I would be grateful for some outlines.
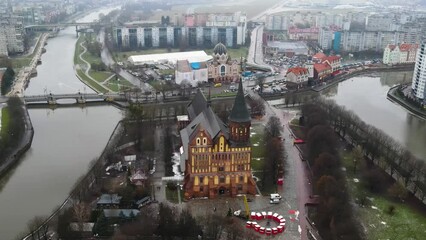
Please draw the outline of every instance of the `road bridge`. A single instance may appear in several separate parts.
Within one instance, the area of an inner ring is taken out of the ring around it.
[[[76,100],[76,103],[96,102],[101,101],[121,101],[123,102],[128,101],[124,95],[120,94],[93,94],[95,93],[89,94],[77,93],[75,94],[47,94],[43,95],[25,96],[23,98],[25,104],[30,105],[35,103],[39,104],[42,103],[46,103],[50,105],[54,105],[57,104],[57,100],[66,99],[72,99]]]
[[[50,31],[63,27],[75,26],[77,37],[79,32],[87,32],[94,26],[100,25],[100,23],[98,22],[68,22],[64,23],[45,24],[29,25],[24,27],[26,32],[46,31]]]

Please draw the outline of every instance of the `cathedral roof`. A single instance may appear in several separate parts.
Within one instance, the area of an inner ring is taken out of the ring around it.
[[[219,55],[227,54],[227,49],[225,45],[221,43],[220,43],[216,44],[216,45],[213,50],[214,55],[220,54]]]
[[[193,139],[195,135],[199,130],[201,128],[205,130],[210,136],[214,140],[221,132],[227,140],[229,137],[228,128],[217,115],[213,112],[212,108],[208,106],[208,107],[204,108],[201,113],[196,116],[187,127],[181,130],[180,133],[184,150],[185,158],[186,160],[188,156],[188,148],[189,142]]]
[[[230,121],[235,122],[247,122],[251,121],[251,118],[248,110],[246,105],[245,98],[242,85],[242,81],[240,79],[237,95],[235,99],[234,105],[230,114],[229,119]]]
[[[196,117],[206,108],[207,108],[208,103],[207,100],[204,95],[201,91],[202,90],[198,89],[196,94],[193,99],[189,104],[187,108],[187,110],[189,117],[191,121]]]

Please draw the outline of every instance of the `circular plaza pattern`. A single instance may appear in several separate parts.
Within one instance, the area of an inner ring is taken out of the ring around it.
[[[249,228],[261,234],[271,235],[275,235],[284,232],[285,228],[285,225],[286,221],[283,216],[278,214],[279,213],[267,212],[251,212],[250,219],[252,221],[247,221],[246,224],[246,228]],[[265,226],[258,224],[258,221],[262,221],[263,220],[267,220],[267,225]],[[271,226],[271,221],[273,221],[274,222],[276,226],[274,227]]]

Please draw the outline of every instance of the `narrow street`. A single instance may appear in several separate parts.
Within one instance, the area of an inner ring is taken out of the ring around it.
[[[283,198],[281,203],[282,207],[291,211],[298,211],[298,217],[293,220],[299,224],[287,224],[286,232],[296,238],[289,238],[289,236],[285,239],[300,239],[304,240],[307,239],[307,227],[308,225],[306,217],[305,205],[308,201],[311,188],[307,169],[299,154],[298,150],[293,143],[293,136],[289,128],[289,123],[297,114],[298,110],[292,109],[278,109],[265,102],[265,108],[266,114],[264,118],[266,123],[271,116],[275,116],[279,118],[283,127],[282,138],[284,139],[283,144],[286,157],[284,184],[278,192]]]
[[[163,185],[162,179],[165,175],[165,165],[163,157],[164,148],[163,141],[164,143],[163,128],[160,126],[156,126],[154,139],[155,143],[155,156],[156,161],[155,168],[155,172],[152,176],[151,180],[152,180],[153,193],[155,198],[158,202],[165,202],[166,200],[165,187],[167,186]]]

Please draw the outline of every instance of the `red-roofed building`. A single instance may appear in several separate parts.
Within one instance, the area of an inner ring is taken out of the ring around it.
[[[316,53],[316,54],[312,56],[312,59],[314,62],[321,63],[323,58],[327,57],[324,53],[320,52]]]
[[[333,72],[331,67],[329,64],[325,63],[317,63],[315,64],[314,65],[314,78],[318,80],[322,80],[330,76],[332,73]]]
[[[321,52],[319,52],[312,56],[312,60],[316,63],[328,64],[331,68],[333,74],[334,73],[336,72],[340,69],[341,65],[341,58],[342,57],[333,55],[334,56],[328,56]]]
[[[389,44],[384,50],[383,59],[383,63],[386,64],[391,65],[395,64],[414,63],[416,59],[417,51],[420,45],[416,44],[412,44],[402,43],[404,44],[397,45]]]
[[[287,80],[287,82],[296,84],[300,86],[307,83],[309,75],[309,72],[307,68],[299,67],[296,67],[288,69],[286,76]]]
[[[326,56],[326,57],[322,59],[321,63],[327,63],[330,67],[331,65],[332,71],[333,73],[338,70],[340,69],[341,63],[341,57],[339,56]]]

